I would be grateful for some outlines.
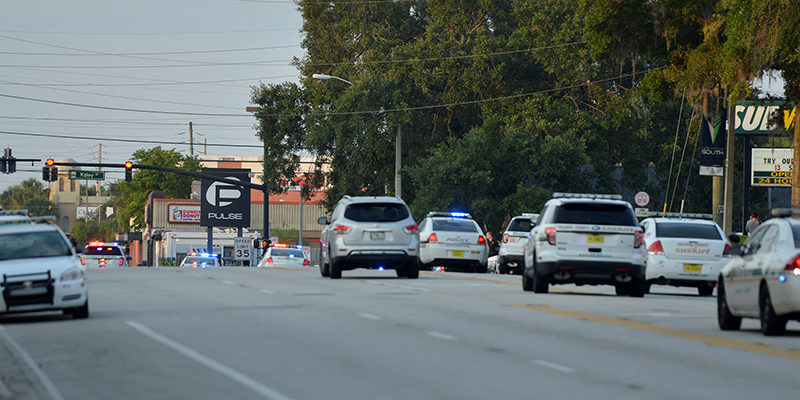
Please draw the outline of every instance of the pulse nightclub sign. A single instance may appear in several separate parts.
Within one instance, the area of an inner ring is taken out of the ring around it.
[[[201,188],[201,212],[200,225],[208,227],[248,227],[250,223],[250,189],[232,184],[207,180],[203,180]],[[221,169],[203,168],[202,173],[249,183],[250,179],[249,174],[250,170],[240,169]]]

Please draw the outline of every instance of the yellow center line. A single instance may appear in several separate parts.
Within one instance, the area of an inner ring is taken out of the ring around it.
[[[461,279],[477,281],[509,285],[517,286],[521,288],[521,282],[514,282],[495,280],[485,278],[481,278],[466,276],[447,275],[443,273],[439,273],[426,271],[421,271],[421,273],[433,276],[439,276],[447,278],[456,279]],[[596,293],[581,291],[567,289],[555,288],[551,287],[550,290],[555,291],[568,293],[587,294],[596,294]]]
[[[764,344],[756,344],[744,341],[719,337],[711,335],[667,327],[625,319],[579,312],[542,305],[530,305],[512,304],[507,306],[542,312],[623,327],[654,333],[686,339],[716,346],[722,346],[784,358],[800,361],[800,352]]]

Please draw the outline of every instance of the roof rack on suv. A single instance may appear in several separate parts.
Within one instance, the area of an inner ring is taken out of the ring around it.
[[[432,211],[427,214],[428,216],[435,217],[443,217],[464,218],[472,218],[472,217],[469,213],[463,212],[434,212]]]
[[[9,216],[15,216],[20,218],[11,218],[3,220],[0,220],[0,225],[8,224],[31,223],[46,223],[55,222],[56,219],[55,216],[38,216],[34,217],[28,216],[28,210],[10,210],[6,211],[0,211],[0,217]]]
[[[775,217],[795,217],[800,216],[800,209],[796,208],[776,208],[771,211],[771,214]]]
[[[690,213],[668,212],[648,212],[647,217],[677,218],[684,218],[703,219],[712,220],[713,216],[711,214],[703,213]]]
[[[537,216],[540,214],[532,213],[522,213],[521,216],[526,217],[532,217]]]
[[[577,193],[568,193],[556,192],[551,196],[554,198],[575,198],[598,199],[622,200],[622,196],[618,194],[599,194]]]

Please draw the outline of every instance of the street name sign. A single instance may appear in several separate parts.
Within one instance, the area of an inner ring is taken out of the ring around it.
[[[69,173],[69,179],[86,180],[104,180],[105,173],[101,171],[90,171],[74,170],[70,170]]]

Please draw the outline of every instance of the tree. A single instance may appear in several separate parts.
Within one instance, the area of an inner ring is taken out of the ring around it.
[[[119,181],[108,188],[113,198],[112,202],[120,229],[127,231],[137,231],[144,228],[144,209],[149,193],[156,190],[161,191],[169,198],[188,198],[191,193],[191,185],[193,177],[163,172],[143,170],[134,172],[132,182]],[[177,168],[187,171],[198,172],[201,168],[199,158],[183,155],[174,149],[166,150],[159,146],[151,149],[140,149],[133,153],[132,160],[135,164],[153,165],[171,168]]]
[[[30,178],[17,185],[7,188],[0,196],[0,204],[5,210],[22,209],[27,209],[31,215],[37,216],[46,215],[57,215],[57,208],[53,203],[48,200],[49,194],[49,189],[45,187],[40,181],[34,178]]]
[[[115,236],[119,228],[117,221],[112,219],[113,220],[103,220],[99,221],[91,220],[87,221],[81,220],[76,220],[70,232],[70,236],[76,239],[78,243],[88,243],[91,241],[105,241],[109,242],[114,240]]]

